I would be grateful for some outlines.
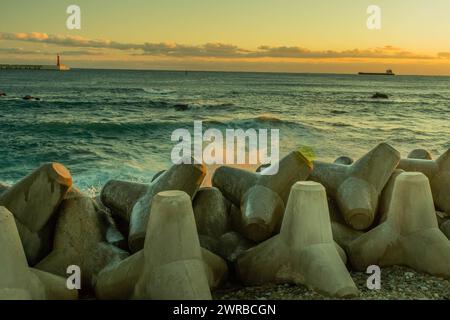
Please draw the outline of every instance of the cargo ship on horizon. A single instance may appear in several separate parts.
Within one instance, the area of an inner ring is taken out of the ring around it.
[[[389,70],[385,70],[387,71],[383,73],[376,73],[360,72],[357,74],[361,75],[373,75],[390,76],[395,76],[395,74],[391,69],[387,69]]]
[[[22,65],[4,64],[0,64],[0,70],[41,70],[60,71],[69,71],[70,69],[69,67],[61,63],[59,54],[57,54],[57,58],[56,65]]]

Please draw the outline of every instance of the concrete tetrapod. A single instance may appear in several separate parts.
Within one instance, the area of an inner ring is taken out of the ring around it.
[[[450,220],[446,220],[448,221],[443,222],[440,227],[441,231],[445,234],[448,239],[450,240]]]
[[[98,195],[94,200],[95,207],[98,214],[101,218],[102,224],[104,228],[103,232],[105,233],[106,242],[124,250],[128,250],[128,242],[127,237],[124,236],[119,229],[119,225],[115,222],[117,221],[112,217],[111,210],[104,205],[101,201]]]
[[[186,192],[193,199],[206,174],[206,169],[204,165],[194,164],[179,164],[174,165],[155,180],[145,190],[142,185],[113,182],[109,182],[103,187],[101,199],[103,203],[109,207],[114,200],[114,207],[110,207],[114,212],[114,208],[119,208],[124,214],[124,218],[129,220],[129,231],[128,244],[131,252],[136,252],[143,248],[151,205],[153,197],[159,192],[170,190],[178,190]],[[134,205],[131,213],[128,214],[130,205]],[[141,195],[140,199],[136,199],[137,194]],[[114,199],[114,195],[121,195]]]
[[[448,220],[450,220],[450,215],[444,212],[438,211],[436,211],[436,215],[438,223],[439,227],[440,226],[445,222]]]
[[[238,256],[252,247],[253,247],[257,244],[242,236],[240,233],[232,231],[224,234],[219,238],[219,255],[223,258],[232,263],[236,260]]]
[[[415,172],[420,172],[427,176],[430,182],[435,207],[439,210],[450,214],[450,149],[435,160],[411,159],[402,159],[397,167],[406,171]]]
[[[152,203],[151,212],[147,228],[147,236],[145,240],[144,249],[126,259],[103,270],[98,276],[96,286],[96,296],[101,299],[171,299],[175,300],[188,299],[211,299],[210,289],[208,283],[208,276],[214,275],[206,271],[198,238],[190,196],[183,191],[165,191],[156,194]]]
[[[149,190],[149,185],[140,183],[117,180],[109,180],[102,189],[100,197],[101,203],[111,210],[112,217],[119,218],[129,223],[132,210],[135,203]]]
[[[305,285],[317,291],[335,297],[348,297],[357,295],[358,291],[339,254],[333,241],[325,189],[322,185],[309,181],[297,182],[293,187],[288,201],[280,233],[268,240],[250,249],[238,258],[236,264],[236,272],[243,283],[247,285],[256,285],[268,282],[288,282]]]
[[[314,169],[309,178],[324,185],[328,193],[335,200],[346,223],[353,228],[357,230],[364,230],[370,227],[374,221],[380,194],[398,164],[400,157],[400,153],[386,143],[382,143],[376,147],[367,154],[351,165],[346,165],[332,164],[314,161]]]
[[[96,280],[95,290],[97,299],[113,300],[120,299],[129,299],[133,297],[136,284],[142,273],[145,266],[144,253],[144,248],[128,258],[117,263],[109,265],[101,272]],[[228,273],[228,267],[226,263],[222,258],[206,249],[201,248],[202,255],[205,272],[209,286],[212,291],[218,288],[227,279]],[[136,300],[141,298],[134,297]]]
[[[222,194],[219,189],[212,187],[205,188],[201,188],[197,193],[193,201],[193,207],[198,234],[209,236],[214,238],[218,238],[229,230],[230,226],[229,215],[230,204],[226,198]]]
[[[433,160],[431,155],[427,150],[423,149],[415,149],[408,154],[407,158],[412,159]]]
[[[14,215],[27,259],[30,265],[33,265],[49,252],[52,234],[52,229],[50,225],[50,221],[67,192],[72,185],[72,178],[69,172],[63,165],[56,163],[50,163],[42,166],[10,188],[0,196],[0,206],[5,206]]]
[[[42,270],[61,276],[67,276],[67,268],[72,265],[80,266],[82,290],[92,286],[92,279],[107,265],[116,261],[120,261],[128,257],[128,253],[106,242],[102,218],[96,210],[94,200],[80,193],[76,194],[74,193],[71,197],[64,200],[61,204],[55,232],[53,251],[35,266],[36,268]]]
[[[0,181],[0,196],[10,188],[10,186],[2,183]]]
[[[216,254],[219,254],[219,240],[215,238],[205,235],[199,234],[198,237],[199,235],[200,246]]]
[[[12,300],[23,299],[27,300],[32,299],[36,300],[51,299],[57,300],[64,299],[77,299],[78,295],[77,290],[68,290],[66,286],[66,279],[44,272],[29,268],[18,231],[15,224],[14,216],[4,207],[0,207],[0,264],[1,268],[0,279],[0,300]]]
[[[240,208],[241,217],[238,223],[238,229],[244,236],[253,241],[260,242],[267,239],[279,230],[291,186],[297,181],[304,180],[308,177],[312,169],[312,164],[300,151],[293,151],[279,162],[279,169],[277,173],[272,175],[267,175],[263,172],[270,169],[269,167],[259,174],[235,168],[223,166],[216,170],[213,177],[213,185],[222,191],[223,195],[235,205]]]
[[[342,156],[335,159],[334,163],[337,164],[346,165],[350,165],[355,162],[354,161],[353,159],[347,156]]]
[[[440,230],[438,226],[428,179],[422,173],[414,172],[404,172],[397,176],[393,190],[390,204],[387,214],[384,214],[380,225],[352,241],[346,248],[350,261],[354,268],[362,271],[371,265],[387,266],[394,265],[406,265],[418,271],[422,271],[434,275],[450,278],[450,242]]]

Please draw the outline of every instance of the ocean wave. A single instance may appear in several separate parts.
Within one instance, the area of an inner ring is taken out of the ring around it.
[[[143,91],[150,94],[165,95],[173,94],[177,92],[176,90],[170,89],[151,88],[150,88],[145,87],[140,89]]]
[[[279,123],[283,122],[280,118],[275,116],[276,115],[267,114],[263,114],[256,117],[255,118],[256,121],[263,122],[275,122]]]
[[[225,103],[209,103],[199,104],[195,103],[191,104],[187,104],[189,109],[198,110],[204,109],[207,110],[229,109],[233,109],[237,107],[235,104],[227,102],[223,102]]]
[[[268,125],[276,127],[283,126],[294,126],[292,127],[305,126],[298,122],[291,121],[282,119],[274,115],[262,114],[257,116],[249,118],[235,119],[228,122],[225,124],[237,127],[241,126],[245,128],[259,127]]]
[[[450,98],[449,96],[445,96],[441,94],[435,93],[425,93],[422,92],[418,93],[409,93],[404,96],[409,97],[417,99],[434,99],[445,100],[449,100]]]
[[[158,139],[170,139],[171,133],[177,129],[186,129],[193,133],[194,121],[180,118],[174,118],[173,120],[116,122],[61,121],[31,122],[16,121],[12,122],[0,121],[0,133],[7,141],[13,141],[15,136],[20,134],[24,140],[27,136],[31,139],[51,139],[80,141],[76,139],[87,139],[87,141],[94,141],[99,138],[106,139],[111,139],[119,141],[127,140]],[[247,130],[252,128],[257,129],[261,128],[274,129],[288,126],[290,130],[314,130],[314,128],[305,125],[301,123],[282,120],[276,117],[262,116],[258,116],[253,118],[226,120],[203,120],[203,131],[212,128],[223,130],[230,128]]]
[[[106,88],[105,92],[123,94],[125,94],[136,93],[138,94],[144,92],[146,91],[142,88],[136,87],[120,87],[116,88]]]
[[[129,134],[135,136],[146,132],[151,133],[153,132],[157,134],[161,132],[173,131],[177,128],[189,127],[193,127],[193,122],[168,121],[130,122],[74,122],[52,121],[50,122],[42,122],[30,123],[18,122],[0,123],[3,132],[7,133],[20,132],[24,134],[31,134],[38,135],[44,133],[54,136],[104,135],[107,134],[111,136],[120,136],[124,134]]]
[[[335,123],[330,123],[328,124],[334,127],[352,127],[352,125],[347,123],[339,122],[333,122]]]
[[[134,94],[132,93],[139,94],[145,93],[144,88],[138,87],[124,87],[104,86],[76,86],[67,91],[68,93],[81,94],[90,94],[94,93],[98,95],[109,94]]]
[[[330,110],[330,113],[333,114],[338,115],[345,114],[349,113],[349,111],[341,110]]]

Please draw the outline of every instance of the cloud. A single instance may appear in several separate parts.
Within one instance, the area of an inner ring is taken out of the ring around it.
[[[385,51],[399,51],[403,50],[401,48],[390,45],[385,45],[387,46],[379,47],[377,49]]]
[[[64,51],[58,52],[62,55],[67,56],[80,56],[89,55],[91,56],[102,55],[103,53],[99,51],[81,50],[67,50],[69,51]],[[52,54],[54,54],[53,52]]]
[[[145,43],[143,46],[141,55],[149,55],[173,57],[200,57],[223,58],[242,58],[247,56],[251,51],[242,49],[234,45],[219,43],[207,43],[203,45],[193,46],[195,45],[187,45],[172,43]]]
[[[0,53],[9,54],[31,54],[45,54],[45,53],[39,50],[27,50],[20,48],[0,48]]]
[[[72,47],[97,48],[106,48],[123,50],[134,49],[142,49],[143,45],[128,44],[115,42],[113,41],[97,39],[88,39],[83,37],[77,36],[71,36],[49,35],[45,33],[34,32],[30,33],[0,33],[0,40],[21,41],[40,43]]]
[[[323,59],[332,58],[369,58],[384,59],[388,58],[399,59],[433,59],[432,56],[414,54],[406,51],[394,50],[391,48],[386,49],[384,48],[368,49],[364,50],[358,49],[339,51],[328,50],[324,51],[313,51],[305,48],[297,47],[276,47],[262,46],[258,48],[259,52],[254,52],[252,55],[256,57],[303,58],[319,58]]]
[[[50,35],[45,33],[34,32],[30,33],[0,33],[0,40],[32,42],[75,48],[79,50],[67,51],[69,55],[92,55],[99,54],[98,52],[82,50],[83,48],[100,49],[110,49],[123,51],[131,55],[138,55],[168,57],[210,58],[233,59],[285,58],[294,59],[331,59],[342,58],[355,59],[359,58],[386,59],[417,59],[424,60],[446,58],[450,57],[450,53],[441,52],[436,56],[417,54],[390,45],[369,49],[355,49],[339,51],[329,50],[317,51],[297,46],[261,46],[254,50],[247,50],[231,44],[217,43],[208,43],[200,45],[189,45],[174,43],[145,43],[141,44],[116,42],[108,40],[98,39],[89,39],[78,36],[70,36]]]
[[[450,59],[450,52],[439,52],[438,55],[438,57],[446,59]]]
[[[59,53],[65,56],[75,56],[96,55],[100,55],[103,53],[98,51],[84,50],[72,50],[56,52],[57,51],[49,51],[33,50],[29,50],[21,48],[0,48],[0,53],[7,54],[33,55],[54,55],[57,53]]]

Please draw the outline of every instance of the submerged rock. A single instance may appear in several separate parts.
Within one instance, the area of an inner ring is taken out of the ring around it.
[[[389,96],[388,95],[383,93],[377,93],[379,92],[375,93],[376,94],[372,95],[372,99],[389,99]]]
[[[187,104],[177,104],[173,106],[176,111],[185,111],[189,109],[189,105]]]
[[[32,95],[27,95],[22,98],[24,100],[29,100],[27,101],[32,100],[39,101],[40,99],[41,98],[30,96]]]

